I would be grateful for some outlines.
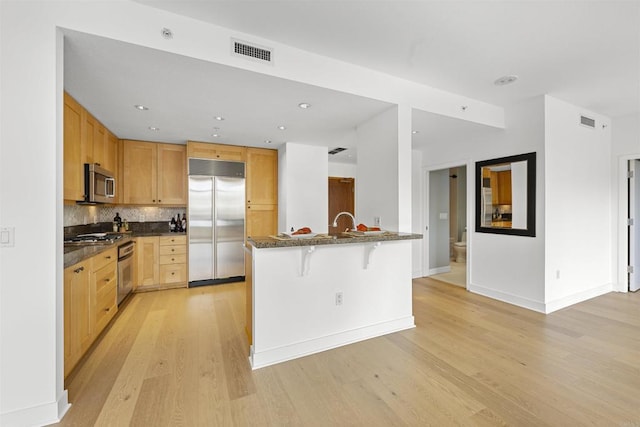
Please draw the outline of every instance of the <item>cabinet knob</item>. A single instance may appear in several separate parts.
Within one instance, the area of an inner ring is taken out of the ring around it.
[[[173,258],[170,260],[175,261],[175,259]]]
[[[250,209],[251,206],[248,206],[247,209]]]
[[[84,267],[80,267],[74,270],[75,273],[79,273],[83,271],[84,271]]]
[[[158,203],[162,202],[160,201],[162,200],[158,199]]]
[[[111,279],[107,278],[103,280],[106,282],[109,282],[110,280]]]
[[[111,259],[113,257],[109,256],[104,257],[107,259]]]
[[[151,199],[153,200],[151,201],[155,203],[157,201],[155,199]]]
[[[172,248],[171,251],[174,252],[175,250],[176,249]]]
[[[109,312],[110,310],[110,308],[106,308],[105,311],[105,312]]]
[[[172,272],[171,274],[172,276],[175,275],[175,272]]]

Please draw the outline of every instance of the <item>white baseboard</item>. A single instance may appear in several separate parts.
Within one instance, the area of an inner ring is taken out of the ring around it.
[[[252,344],[249,359],[252,369],[256,369],[283,362],[308,355],[320,352],[364,340],[415,327],[414,318],[413,316],[406,317],[343,332],[275,348],[268,349],[258,352],[254,352],[254,347]]]
[[[587,300],[613,291],[613,284],[606,284],[600,286],[557,299],[546,303],[545,306],[546,313],[551,313],[561,309]]]
[[[0,414],[0,425],[4,427],[21,426],[43,426],[59,422],[68,410],[70,406],[68,402],[68,395],[65,389],[57,401],[33,407],[26,408],[16,411]]]
[[[553,301],[545,303],[524,298],[477,285],[469,284],[467,289],[472,292],[524,308],[546,314],[548,314],[561,309],[587,300],[607,293],[613,291],[613,285],[609,284],[603,285],[584,291],[557,299]]]
[[[504,302],[528,309],[542,313],[545,313],[545,304],[542,302],[532,300],[514,295],[469,283],[467,290],[471,292],[475,293],[495,299]]]
[[[429,269],[428,275],[430,276],[432,275],[451,272],[451,267],[449,266],[442,266],[444,267],[432,268],[434,269]]]

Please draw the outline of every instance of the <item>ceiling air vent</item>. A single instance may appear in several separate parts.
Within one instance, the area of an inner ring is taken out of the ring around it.
[[[247,58],[251,58],[260,62],[267,63],[272,63],[272,50],[267,48],[255,46],[241,41],[232,39],[232,51],[234,55],[241,56]]]
[[[338,147],[329,151],[329,154],[334,155],[346,150],[347,150],[346,148]]]
[[[594,128],[595,128],[595,119],[580,115],[580,124],[587,127]]]

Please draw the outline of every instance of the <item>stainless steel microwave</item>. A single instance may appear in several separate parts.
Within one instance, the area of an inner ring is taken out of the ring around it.
[[[111,203],[114,201],[115,193],[115,179],[112,173],[96,164],[85,163],[84,166],[85,190],[84,194],[85,198],[84,203]]]

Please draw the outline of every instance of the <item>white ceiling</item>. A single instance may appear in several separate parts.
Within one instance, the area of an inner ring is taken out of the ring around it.
[[[120,138],[179,143],[191,140],[260,147],[276,148],[284,142],[290,141],[306,144],[350,148],[344,152],[332,157],[336,161],[356,162],[355,126],[373,116],[391,107],[391,104],[273,77],[82,33],[69,31],[65,35],[65,62],[64,85],[69,93]],[[311,108],[302,109],[297,106],[303,102],[311,104]],[[135,105],[146,105],[150,110],[136,110]],[[224,117],[223,121],[214,120],[216,116]],[[157,127],[159,131],[152,131],[148,127]],[[279,130],[280,125],[286,126],[286,130]]]
[[[632,1],[317,1],[181,1],[142,0],[138,2],[391,74],[503,107],[544,93],[611,117],[639,113],[640,100],[640,2]],[[156,51],[72,32],[67,38],[65,57],[65,87],[120,137],[183,142],[186,138],[259,147],[266,138],[274,141],[272,147],[286,140],[320,145],[354,147],[354,126],[390,106],[384,103]],[[481,126],[456,126],[436,115],[422,112],[414,115],[414,127],[421,130],[414,138],[414,147],[445,139],[449,132],[481,132]],[[509,73],[520,76],[515,84],[499,87],[493,81]],[[228,118],[219,125],[221,138],[212,137],[212,116],[219,114]],[[153,108],[145,112],[134,110],[132,104],[147,103]],[[299,101],[314,104],[310,110],[299,110]],[[160,126],[160,132],[150,133],[147,126]],[[289,126],[285,132],[275,129],[280,123]],[[105,58],[111,67],[104,69]]]

